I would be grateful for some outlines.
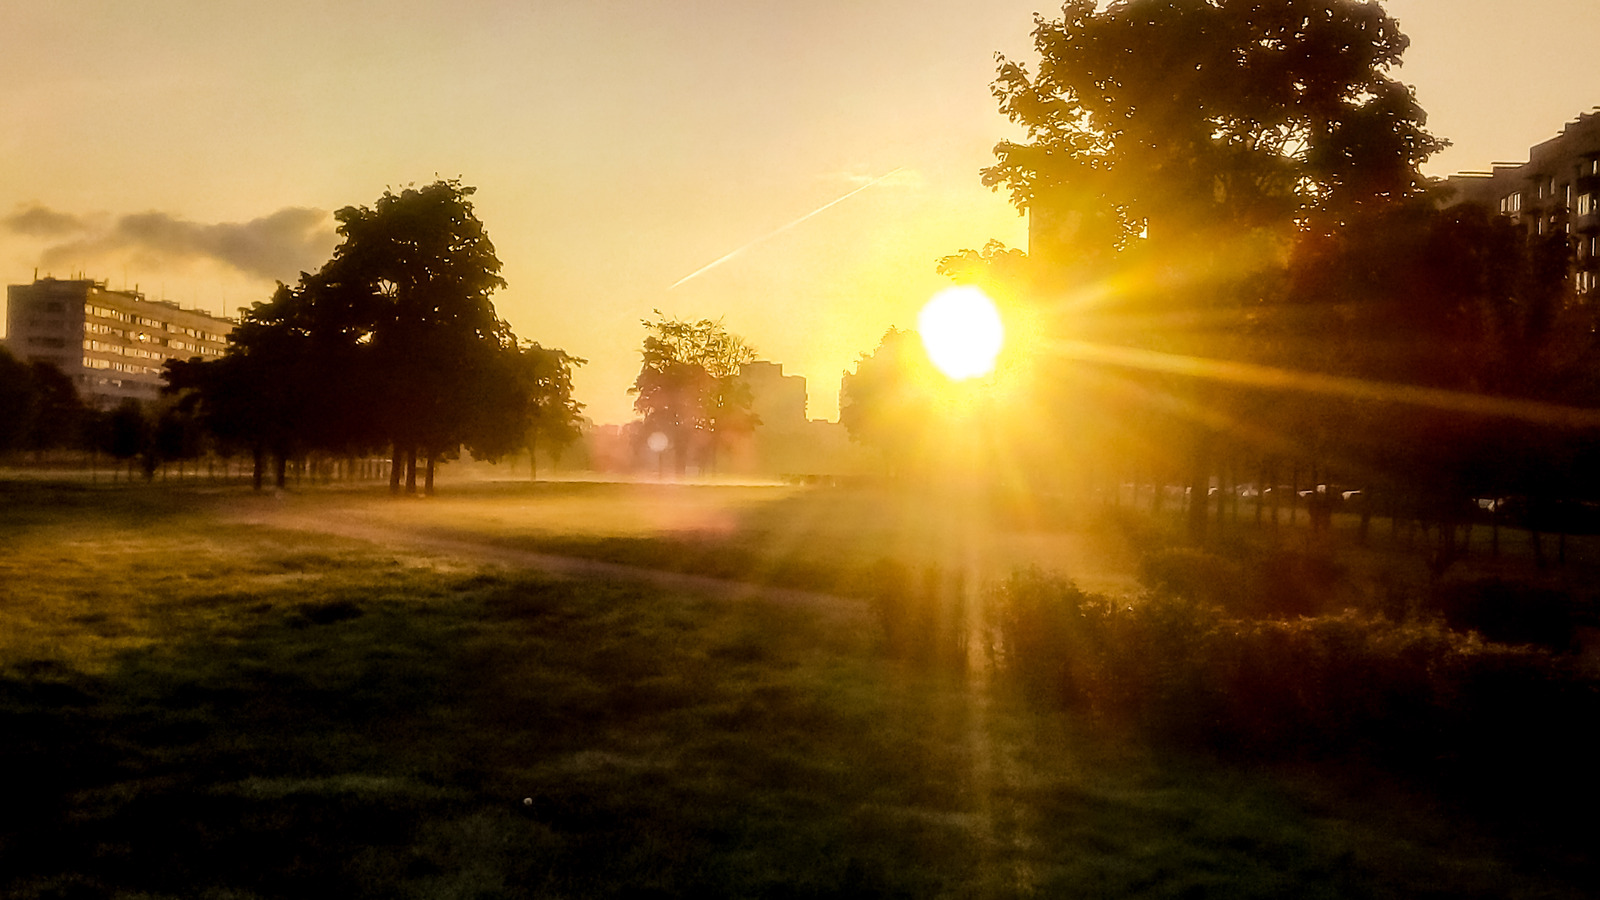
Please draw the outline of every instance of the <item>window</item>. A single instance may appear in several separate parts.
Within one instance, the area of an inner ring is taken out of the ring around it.
[[[1502,213],[1509,214],[1515,214],[1520,212],[1521,208],[1522,195],[1521,192],[1514,192],[1501,200],[1500,209]]]
[[[1594,195],[1591,193],[1584,193],[1577,196],[1576,213],[1579,216],[1586,216],[1591,214],[1594,210],[1593,203]]]

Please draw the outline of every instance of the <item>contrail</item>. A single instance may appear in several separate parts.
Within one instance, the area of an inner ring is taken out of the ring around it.
[[[746,250],[789,230],[903,170],[902,165],[876,178],[814,210],[766,234],[748,242],[723,256],[685,276],[670,286],[668,290],[674,289],[686,282],[732,259]]]

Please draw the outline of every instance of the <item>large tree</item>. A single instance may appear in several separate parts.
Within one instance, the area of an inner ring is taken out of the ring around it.
[[[363,374],[377,431],[393,449],[392,489],[397,491],[403,465],[407,491],[415,491],[417,455],[426,456],[430,486],[435,460],[472,437],[475,403],[485,383],[496,378],[496,358],[515,349],[515,338],[490,301],[494,291],[505,286],[496,252],[469,199],[476,190],[455,180],[441,180],[424,187],[386,193],[371,207],[348,206],[334,213],[342,240],[328,264],[305,284],[317,326],[332,337],[349,339],[362,347]]]
[[[647,332],[641,348],[641,369],[630,392],[636,395],[634,409],[643,416],[646,427],[667,435],[674,451],[675,466],[680,475],[686,470],[692,450],[703,449],[711,468],[715,466],[718,442],[727,434],[748,431],[760,423],[751,409],[752,399],[747,385],[737,377],[741,366],[754,360],[755,354],[743,339],[729,332],[720,320],[703,319],[691,322],[666,317],[657,309],[655,321],[641,320]]]
[[[1013,203],[1030,214],[1030,243],[1035,283],[1057,292],[1097,293],[1099,315],[1086,316],[1074,306],[1071,327],[1085,338],[1192,356],[1250,358],[1264,349],[1254,326],[1265,307],[1283,299],[1291,248],[1308,233],[1332,232],[1367,208],[1410,199],[1424,188],[1418,165],[1443,144],[1429,134],[1411,92],[1390,75],[1408,42],[1378,3],[1355,0],[1122,0],[1101,8],[1092,0],[1071,0],[1058,19],[1035,18],[1036,69],[1002,57],[993,90],[1003,112],[1024,130],[1025,139],[996,145],[997,163],[982,172],[984,184],[1008,189]],[[1206,383],[1144,376],[1152,393],[1179,392],[1168,405],[1178,416],[1157,427],[1188,433],[1193,535],[1200,536],[1219,423],[1245,415]]]
[[[418,456],[427,460],[425,490],[431,490],[435,460],[455,453],[463,444],[488,459],[517,448],[525,435],[530,393],[515,336],[494,310],[490,294],[504,285],[495,251],[469,200],[475,189],[443,179],[425,187],[386,192],[372,207],[344,207],[335,214],[342,240],[327,264],[246,311],[223,359],[169,364],[169,383],[175,392],[189,390],[203,420],[221,437],[249,446],[256,454],[258,487],[264,455],[276,457],[280,486],[287,457],[310,449],[364,453],[384,446],[392,451],[391,490],[416,491]]]

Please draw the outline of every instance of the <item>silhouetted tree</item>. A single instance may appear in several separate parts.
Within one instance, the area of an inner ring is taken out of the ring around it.
[[[398,492],[402,463],[408,491],[415,491],[417,455],[428,458],[430,485],[434,459],[470,439],[473,426],[482,420],[479,398],[497,376],[496,358],[515,348],[515,337],[494,310],[490,295],[505,284],[495,250],[469,199],[476,190],[455,180],[441,180],[424,187],[385,193],[372,208],[350,206],[335,212],[341,241],[328,264],[305,284],[314,328],[350,339],[363,350],[358,356],[375,428],[391,445],[395,464],[390,487]]]
[[[27,449],[35,452],[82,446],[85,421],[88,412],[79,398],[71,380],[54,365],[44,361],[22,362],[0,345],[0,454],[13,450]]]
[[[223,357],[211,360],[171,360],[166,363],[166,392],[177,395],[177,402],[224,443],[245,448],[252,455],[254,487],[262,488],[268,458],[274,462],[274,484],[281,489],[286,485],[287,462],[333,428],[331,415],[317,415],[343,405],[337,400],[351,384],[347,373],[313,350],[312,331],[301,293],[280,283],[270,301],[251,305],[229,338],[229,348]]]
[[[691,442],[703,438],[713,468],[720,435],[752,430],[760,421],[751,410],[752,399],[747,385],[737,378],[740,366],[755,359],[754,351],[741,338],[728,332],[720,320],[701,319],[692,323],[668,318],[657,309],[655,321],[641,320],[647,332],[643,343],[641,371],[629,392],[636,395],[634,406],[649,429],[665,433],[672,440],[676,469],[681,475],[688,465]]]
[[[35,414],[26,445],[35,452],[82,446],[84,422],[88,411],[79,397],[72,380],[53,364],[41,361],[35,361],[30,364],[30,378],[35,405]]]
[[[572,398],[571,370],[587,361],[555,348],[547,348],[534,343],[517,349],[515,357],[515,378],[523,397],[523,439],[530,456],[530,478],[537,480],[537,453],[542,445],[557,460],[563,449],[580,436],[579,426],[583,405]]]
[[[1261,306],[1279,301],[1287,283],[1283,264],[1294,241],[1310,230],[1332,231],[1363,207],[1411,197],[1423,188],[1419,164],[1443,145],[1423,129],[1424,116],[1408,89],[1389,75],[1408,41],[1378,4],[1351,0],[1294,0],[1269,4],[1247,0],[1129,0],[1101,8],[1092,0],[1070,0],[1057,20],[1036,16],[1033,40],[1040,59],[1036,72],[1002,57],[993,89],[1003,112],[1026,132],[1025,141],[1002,141],[995,149],[997,163],[981,173],[986,186],[1007,188],[1014,204],[1030,213],[1032,261],[1055,272],[1034,279],[1059,291],[1094,279],[1111,285],[1095,321],[1079,326],[1096,338],[1179,354],[1239,359],[1251,357],[1250,322]],[[1204,535],[1206,499],[1219,427],[1240,412],[1228,408],[1230,397],[1207,382],[1189,380],[1171,406],[1182,415],[1163,426],[1173,438],[1182,429],[1190,433],[1191,535]]]
[[[495,251],[468,198],[476,189],[443,179],[425,187],[385,193],[373,207],[347,207],[335,213],[342,241],[318,273],[304,273],[295,287],[280,284],[272,299],[246,311],[223,359],[169,364],[171,390],[193,392],[200,419],[222,438],[249,446],[256,457],[258,488],[264,455],[276,458],[278,485],[283,485],[286,458],[313,449],[349,453],[387,445],[392,452],[391,489],[398,493],[403,472],[407,491],[416,491],[418,455],[427,461],[425,489],[431,492],[435,462],[465,445],[490,458],[521,444],[526,397],[516,372],[517,338],[495,312],[489,295],[504,284]]]
[[[875,448],[882,454],[892,476],[906,475],[915,466],[917,457],[929,441],[937,414],[933,386],[939,379],[914,332],[890,328],[872,353],[860,356],[854,372],[846,372],[841,381],[840,422],[856,442]]]
[[[0,454],[24,445],[31,431],[37,405],[30,366],[15,358],[6,347],[0,344]]]
[[[129,397],[105,415],[101,438],[103,442],[102,450],[120,461],[139,460],[146,479],[151,479],[155,470],[155,449],[153,445],[153,429],[142,403]]]

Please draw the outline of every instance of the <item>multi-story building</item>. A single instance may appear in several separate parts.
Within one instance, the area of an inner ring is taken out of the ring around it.
[[[8,344],[14,355],[25,360],[51,362],[73,381],[85,402],[100,408],[111,408],[127,397],[146,401],[157,396],[162,385],[162,366],[167,359],[214,358],[222,355],[234,323],[197,310],[186,310],[169,301],[149,301],[138,291],[112,291],[102,282],[80,279],[62,280],[46,277],[30,284],[8,286]]]
[[[761,427],[770,432],[796,432],[804,429],[807,423],[807,390],[805,377],[784,374],[782,363],[757,360],[740,366],[739,378],[747,385],[751,395],[751,409],[759,418]]]
[[[1576,255],[1575,276],[1577,289],[1584,294],[1600,288],[1600,110],[1583,114],[1565,125],[1560,135],[1530,148],[1527,163],[1495,163],[1491,171],[1463,173],[1446,178],[1447,185],[1455,190],[1449,202],[1472,202],[1485,205],[1519,221],[1538,235],[1562,230],[1572,237]]]

